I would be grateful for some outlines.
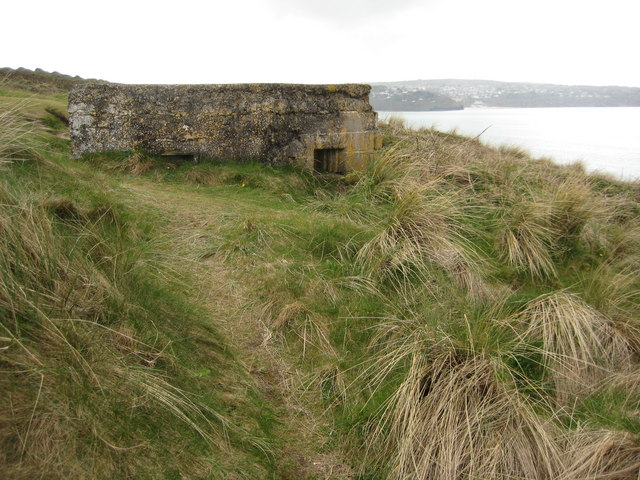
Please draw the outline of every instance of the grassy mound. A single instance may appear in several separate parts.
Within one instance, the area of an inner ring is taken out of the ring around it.
[[[341,179],[298,170],[224,162],[193,163],[135,153],[96,154],[79,160],[70,159],[62,105],[56,97],[36,96],[26,105],[20,95],[5,94],[0,122],[0,229],[0,387],[7,393],[0,404],[0,460],[5,478],[28,478],[45,471],[50,477],[219,478],[611,479],[636,478],[640,471],[638,276],[640,257],[640,185],[586,172],[579,165],[561,166],[511,148],[493,149],[474,139],[428,130],[408,130],[396,119],[383,126],[385,148],[367,170]]]

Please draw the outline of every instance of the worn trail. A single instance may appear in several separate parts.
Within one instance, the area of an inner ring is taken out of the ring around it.
[[[325,414],[317,393],[310,388],[303,372],[296,368],[295,359],[283,343],[277,341],[268,325],[268,308],[259,302],[251,276],[252,267],[226,261],[219,255],[211,254],[211,242],[217,238],[219,228],[230,216],[256,213],[260,209],[256,205],[241,203],[229,203],[204,191],[199,192],[172,185],[154,183],[135,177],[120,187],[129,199],[134,198],[139,202],[139,206],[163,217],[166,223],[164,247],[172,256],[176,271],[187,269],[194,279],[196,300],[207,308],[212,322],[219,328],[235,351],[236,358],[242,365],[277,417],[277,437],[282,440],[282,456],[279,460],[284,478],[351,478],[352,471],[340,454],[327,446],[331,429],[330,420]]]

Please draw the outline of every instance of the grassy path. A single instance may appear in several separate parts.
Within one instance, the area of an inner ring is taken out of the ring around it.
[[[222,255],[211,254],[211,245],[220,239],[220,228],[226,223],[249,216],[262,219],[267,215],[271,222],[289,216],[291,212],[278,212],[269,207],[261,207],[259,201],[239,202],[229,200],[227,195],[217,195],[207,188],[196,190],[179,185],[157,183],[141,178],[129,178],[119,188],[124,193],[123,199],[160,216],[165,224],[163,247],[172,256],[176,271],[188,270],[196,288],[194,295],[196,302],[206,307],[212,322],[219,328],[233,349],[236,359],[250,375],[254,384],[267,401],[266,416],[271,416],[275,426],[274,437],[281,441],[281,456],[277,461],[280,478],[350,478],[352,470],[344,461],[341,454],[327,447],[331,430],[328,417],[324,415],[319,393],[306,382],[305,375],[295,366],[296,360],[283,343],[276,340],[265,319],[265,307],[257,298],[256,283],[252,282],[251,275],[255,265],[240,265],[234,261],[232,266],[225,262]]]

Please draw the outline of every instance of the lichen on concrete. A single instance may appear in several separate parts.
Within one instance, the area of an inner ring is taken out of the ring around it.
[[[226,159],[261,162],[273,165],[293,164],[343,173],[363,168],[381,141],[376,125],[377,115],[369,104],[369,85],[338,85],[241,84],[235,85],[157,85],[83,84],[72,89],[69,99],[70,123],[73,153],[78,156],[89,152],[142,150],[154,154],[186,155],[198,158]]]

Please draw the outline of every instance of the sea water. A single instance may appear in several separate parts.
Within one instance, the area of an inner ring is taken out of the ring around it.
[[[379,112],[382,120],[392,115],[404,118],[410,127],[433,127],[444,132],[454,130],[461,134],[473,137],[479,136],[481,141],[494,146],[507,145],[523,148],[536,158],[547,157],[562,163],[582,162],[589,171],[600,171],[627,179],[640,179],[640,107],[591,108],[581,107],[577,108],[470,108],[459,111],[427,112]]]

